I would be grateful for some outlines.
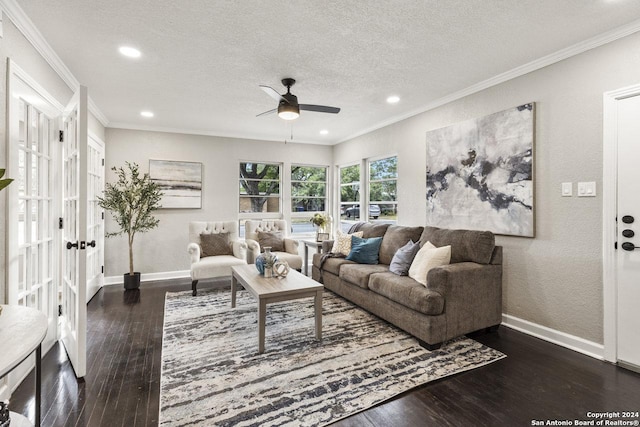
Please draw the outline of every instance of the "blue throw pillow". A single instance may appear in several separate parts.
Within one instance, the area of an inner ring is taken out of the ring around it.
[[[392,259],[389,269],[392,273],[399,275],[404,276],[408,275],[409,270],[412,263],[417,253],[420,249],[420,245],[419,242],[414,243],[411,239],[406,245],[397,250]]]
[[[362,264],[378,264],[379,253],[379,249],[382,241],[382,237],[370,238],[366,239],[355,236],[352,236],[352,246],[349,254],[346,259]]]

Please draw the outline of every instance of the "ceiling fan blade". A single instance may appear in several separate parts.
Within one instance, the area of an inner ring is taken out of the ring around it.
[[[319,112],[336,114],[340,112],[340,108],[328,106],[321,105],[301,104],[299,106],[300,110],[303,110]]]
[[[276,111],[277,113],[277,108],[275,109],[269,110],[259,114],[255,117],[258,117],[275,113]]]
[[[263,85],[259,85],[260,88],[268,95],[274,99],[279,102],[282,101],[289,103],[289,101],[285,98],[280,95],[277,91],[269,86]]]

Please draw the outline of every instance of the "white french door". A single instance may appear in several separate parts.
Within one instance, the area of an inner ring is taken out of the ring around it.
[[[7,304],[36,308],[48,317],[48,330],[42,345],[43,355],[57,342],[59,255],[60,235],[57,222],[60,211],[57,183],[60,176],[60,145],[57,141],[58,118],[64,107],[53,99],[35,82],[14,63],[9,60],[8,69],[8,152],[7,175],[16,180],[6,189],[8,213],[7,218]],[[13,389],[33,367],[33,359],[31,358],[10,374],[8,386]]]
[[[617,361],[635,370],[640,370],[640,312],[637,307],[640,300],[640,192],[637,187],[640,182],[640,169],[637,164],[637,160],[640,156],[640,95],[617,100],[618,118],[617,141],[618,151],[617,162],[618,166],[617,187],[617,233],[618,249],[616,253],[617,265]]]
[[[87,89],[82,85],[65,110],[62,123],[63,136],[63,228],[61,318],[62,340],[75,373],[78,378],[84,377],[86,373],[86,350],[87,250],[88,223],[87,219],[88,195],[88,164],[87,160],[88,150]]]
[[[104,276],[103,266],[104,262],[104,210],[98,206],[98,196],[103,195],[105,170],[104,161],[105,145],[96,135],[89,133],[87,156],[87,246],[86,250],[87,288],[86,298],[88,302],[99,290],[103,286]]]

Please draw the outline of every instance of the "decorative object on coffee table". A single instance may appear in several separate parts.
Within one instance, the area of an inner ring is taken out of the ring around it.
[[[98,197],[98,205],[106,210],[110,211],[120,230],[116,232],[107,233],[106,237],[111,237],[126,234],[129,248],[129,273],[124,275],[124,290],[138,289],[140,285],[140,273],[134,271],[133,254],[133,248],[134,238],[137,233],[144,233],[157,227],[160,221],[153,216],[153,211],[159,208],[162,195],[157,184],[152,181],[147,173],[141,175],[137,164],[126,162],[126,169],[122,167],[110,169],[117,175],[117,181],[113,183],[107,183],[103,197]]]
[[[271,252],[271,247],[264,247],[264,253],[261,254],[256,258],[255,263],[256,268],[260,274],[266,277],[272,277],[273,273],[273,268],[274,264],[278,259],[276,255]]]
[[[274,263],[273,270],[275,276],[279,278],[283,278],[287,276],[289,273],[290,269],[288,264],[286,261],[282,260],[283,261],[277,261]]]

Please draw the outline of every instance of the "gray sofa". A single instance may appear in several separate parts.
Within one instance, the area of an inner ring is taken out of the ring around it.
[[[312,277],[334,292],[418,338],[422,345],[430,350],[439,348],[443,341],[482,329],[496,329],[501,322],[502,310],[502,247],[495,245],[494,235],[489,231],[450,230],[431,227],[411,227],[382,224],[361,224],[358,231],[362,231],[364,238],[383,237],[379,253],[379,265],[358,264],[341,257],[331,257],[326,255],[331,249],[333,241],[323,242],[323,254],[314,254]],[[437,247],[451,245],[451,264],[429,270],[426,287],[409,277],[397,275],[389,271],[389,265],[396,251],[410,240],[419,241],[422,247],[428,240]]]

